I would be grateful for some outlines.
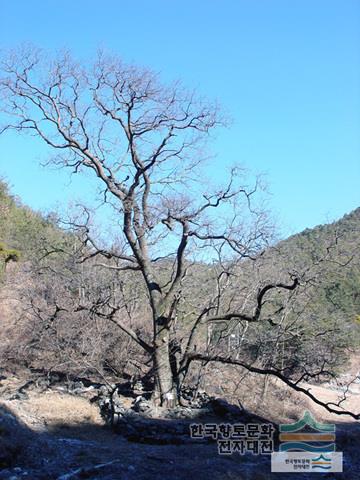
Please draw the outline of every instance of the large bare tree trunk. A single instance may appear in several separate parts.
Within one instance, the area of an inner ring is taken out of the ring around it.
[[[176,384],[171,367],[169,351],[169,330],[167,324],[166,318],[161,316],[156,319],[155,325],[154,354],[153,360],[154,364],[154,378],[155,382],[154,397],[155,404],[163,406],[167,408],[173,408],[178,404]]]
[[[177,393],[170,365],[168,350],[168,345],[165,343],[156,348],[154,356],[155,383],[154,400],[156,404],[169,408],[173,408],[178,404]]]

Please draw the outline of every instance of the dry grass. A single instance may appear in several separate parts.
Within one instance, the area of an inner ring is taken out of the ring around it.
[[[51,424],[65,424],[71,426],[88,423],[102,425],[103,423],[96,404],[91,404],[87,399],[66,394],[61,394],[54,392],[45,392],[39,396],[35,394],[30,396],[29,400],[23,402],[25,407],[38,418],[49,426]]]
[[[33,430],[41,431],[46,429],[52,430],[66,426],[71,428],[75,427],[92,426],[102,426],[104,423],[100,415],[99,410],[96,404],[91,404],[88,399],[60,393],[49,391],[44,393],[30,392],[28,400],[23,400],[1,401],[0,404],[12,411],[23,421],[25,425]]]

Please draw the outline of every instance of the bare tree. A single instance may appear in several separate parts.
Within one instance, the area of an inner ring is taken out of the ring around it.
[[[252,371],[256,368],[232,358],[225,358],[198,351],[199,333],[204,324],[234,321],[250,324],[262,321],[271,325],[272,318],[262,314],[268,298],[275,291],[289,293],[298,288],[301,278],[289,271],[282,279],[256,287],[252,301],[239,302],[236,296],[227,294],[232,277],[243,260],[256,258],[271,239],[272,229],[264,209],[255,206],[252,199],[261,186],[257,180],[251,187],[246,184],[242,171],[236,168],[231,170],[225,185],[213,187],[207,177],[205,142],[214,128],[223,123],[218,107],[185,90],[179,83],[163,86],[153,72],[124,64],[118,59],[99,54],[94,63],[80,65],[67,52],[51,60],[35,49],[24,49],[9,55],[2,61],[0,83],[1,107],[5,120],[1,132],[12,130],[28,133],[44,141],[54,154],[49,162],[78,174],[89,171],[98,178],[103,202],[112,207],[118,229],[116,246],[101,244],[92,236],[89,211],[84,209],[83,218],[71,223],[80,232],[83,243],[79,264],[90,261],[94,267],[115,271],[118,278],[130,271],[143,283],[150,314],[148,319],[152,326],[152,337],[149,341],[125,321],[120,304],[110,294],[103,303],[88,304],[80,294],[78,310],[87,310],[114,323],[153,359],[154,400],[162,405],[173,406],[177,401],[179,389],[192,361],[217,361],[243,365]],[[192,282],[205,282],[200,298],[191,298]],[[186,332],[186,338],[175,340],[179,331]],[[278,372],[277,376],[296,389],[293,384]],[[200,263],[204,266],[202,276],[196,277]],[[211,267],[212,261],[218,265],[218,270]],[[261,373],[276,374],[268,369]]]

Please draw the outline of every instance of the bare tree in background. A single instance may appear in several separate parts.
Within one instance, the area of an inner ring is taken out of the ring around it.
[[[249,324],[264,321],[271,324],[272,319],[262,315],[269,295],[275,291],[292,292],[299,286],[301,280],[290,272],[280,280],[256,287],[252,300],[240,303],[235,296],[225,295],[233,274],[243,260],[255,258],[267,245],[273,233],[264,209],[253,206],[252,198],[260,185],[247,186],[240,169],[230,170],[226,184],[215,187],[206,177],[207,172],[205,146],[209,135],[222,121],[217,106],[209,103],[178,85],[163,86],[153,72],[124,64],[118,59],[100,54],[93,64],[79,64],[66,53],[51,60],[35,49],[16,51],[2,61],[0,83],[1,109],[6,118],[1,132],[9,130],[28,133],[45,142],[54,154],[49,162],[79,175],[88,171],[97,177],[104,203],[112,207],[118,228],[116,248],[100,245],[92,235],[87,210],[83,219],[72,223],[81,233],[84,246],[80,262],[94,262],[97,268],[116,270],[117,274],[133,272],[144,286],[152,328],[152,341],[147,341],[123,319],[120,307],[110,296],[105,304],[87,305],[81,295],[78,309],[88,310],[114,322],[153,359],[154,400],[161,405],[172,406],[176,404],[180,387],[192,361],[218,361],[252,367],[232,358],[225,358],[199,351],[198,334],[204,324],[221,321],[235,321]],[[204,261],[217,263],[219,269],[207,290],[207,276],[197,278],[192,266]],[[191,282],[204,282],[204,298],[191,298]],[[175,339],[180,316],[190,326],[185,339]],[[182,353],[174,363],[174,352]]]

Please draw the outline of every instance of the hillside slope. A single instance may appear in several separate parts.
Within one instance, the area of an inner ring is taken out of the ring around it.
[[[330,314],[331,310],[335,310],[336,314],[355,324],[360,322],[360,207],[338,220],[332,223],[318,226],[312,229],[307,229],[300,233],[290,237],[279,244],[279,248],[292,259],[293,264],[300,270],[305,270],[315,264],[324,263],[325,268],[322,269],[322,288],[318,291],[317,308],[322,309]]]

